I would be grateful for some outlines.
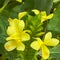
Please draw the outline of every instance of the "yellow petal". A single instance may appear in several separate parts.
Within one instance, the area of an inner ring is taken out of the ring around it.
[[[35,9],[36,10],[31,10],[37,15],[41,12],[39,10]]]
[[[14,20],[10,18],[9,18],[8,22],[9,20],[9,25],[10,25],[7,29],[7,34],[10,35],[11,35],[16,32],[14,24]]]
[[[25,25],[24,21],[22,20],[13,19],[15,20],[12,22],[14,22],[14,26],[17,32],[18,31],[22,31],[24,29]]]
[[[42,11],[41,14],[41,22],[43,22],[47,20],[47,16],[45,11]]]
[[[25,31],[22,31],[18,33],[15,33],[6,38],[7,42],[9,40],[17,40],[26,41],[30,40],[30,36],[27,32],[26,34]]]
[[[16,49],[20,51],[24,51],[25,49],[25,45],[21,42],[20,41],[18,45],[17,43],[17,48]]]
[[[24,31],[21,32],[13,34],[6,38],[7,42],[9,40],[17,40],[26,41],[30,40],[30,35],[29,34],[24,32]]]
[[[24,29],[25,25],[24,21],[23,20],[13,19],[14,20],[9,19],[10,27],[12,29],[14,30],[12,31],[18,32],[22,31]],[[10,28],[9,30],[8,28],[8,33],[11,32]]]
[[[26,15],[28,13],[26,12],[20,12],[18,15],[19,20],[20,19]]]
[[[52,43],[53,45],[51,46],[55,46],[59,44],[59,40],[55,38],[53,38],[50,40],[54,43]]]
[[[44,45],[42,45],[42,58],[47,59],[49,58],[50,53],[48,48]]]
[[[19,21],[19,20],[15,18],[16,19],[9,18],[8,21],[10,26],[15,26],[15,23]]]
[[[9,40],[21,40],[21,34],[17,33],[15,33],[6,38],[7,42]]]
[[[44,39],[44,43],[50,40],[51,40],[52,36],[52,34],[53,33],[49,32],[47,33],[46,34]]]
[[[47,16],[45,11],[41,11],[41,15],[43,16]]]
[[[33,38],[35,39],[40,43],[38,44],[43,44],[43,41],[39,38]]]
[[[12,40],[12,37],[7,37],[6,40],[9,41],[7,40]]]
[[[45,35],[44,43],[45,45],[50,46],[56,46],[59,42],[59,40],[55,38],[52,38],[52,34],[53,33],[49,32]]]
[[[17,23],[17,26],[20,32],[21,31],[24,29],[25,25],[24,21],[23,20],[19,20],[21,21]]]
[[[23,32],[21,35],[21,37],[22,41],[26,41],[30,40],[30,35],[27,33]]]
[[[50,46],[57,46],[59,44],[59,40],[55,38],[50,39],[52,40],[47,40],[45,43],[45,45]]]
[[[24,32],[28,32],[29,34],[33,33],[29,30],[24,30]]]
[[[12,25],[13,21],[13,19],[11,18],[8,19],[9,25]]]
[[[16,47],[16,45],[14,41],[9,41],[7,42],[6,42],[4,46],[7,51],[11,51],[15,49]]]
[[[53,16],[53,14],[51,14],[47,16],[47,19],[51,19]]]
[[[39,50],[42,44],[42,41],[38,38],[37,37],[38,40],[31,43],[31,45],[30,45],[33,49],[38,50]]]
[[[40,48],[40,43],[39,45],[38,41],[35,41],[31,43],[31,47],[36,50],[39,50]]]
[[[7,34],[10,35],[14,34],[16,31],[14,28],[15,27],[9,26],[7,30]]]
[[[17,0],[15,1],[22,2],[22,0],[21,0]]]

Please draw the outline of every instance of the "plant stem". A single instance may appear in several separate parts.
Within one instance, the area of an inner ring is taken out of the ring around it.
[[[4,53],[2,56],[2,60],[6,60],[6,57]]]
[[[10,0],[6,0],[4,3],[4,4],[0,9],[0,14],[8,4]]]

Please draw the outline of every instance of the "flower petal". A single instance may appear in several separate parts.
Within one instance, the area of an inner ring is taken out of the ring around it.
[[[23,30],[22,32],[13,34],[6,38],[7,42],[9,40],[17,40],[26,41],[30,40],[30,35],[29,34],[24,32]]]
[[[10,37],[8,37],[6,38],[7,42],[8,40],[12,40],[14,38]]]
[[[37,16],[40,12],[40,11],[35,9],[33,10],[32,10]]]
[[[32,42],[30,46],[34,49],[38,51],[40,48],[42,44],[42,42],[39,38],[37,41]]]
[[[35,42],[32,42],[30,46],[34,49],[37,50],[41,49],[40,48],[40,46],[38,42],[38,41],[33,41]]]
[[[11,51],[15,49],[16,47],[16,43],[15,45],[14,41],[10,41],[6,42],[4,46],[7,51]]]
[[[44,45],[42,45],[42,58],[47,59],[49,58],[50,53],[48,48]]]
[[[21,0],[15,0],[21,3],[23,1]]]
[[[9,35],[12,31],[13,29],[13,33],[22,31],[24,29],[25,25],[24,21],[23,20],[13,19],[14,20],[9,19],[10,26],[7,31],[7,32]],[[10,31],[10,29],[11,29],[11,30]]]
[[[52,43],[52,46],[57,46],[59,44],[59,40],[55,38],[53,38],[51,39]]]
[[[21,31],[24,29],[25,25],[24,21],[22,20],[20,20],[17,24],[17,26],[20,32]]]
[[[47,16],[47,19],[51,19],[53,16],[53,14],[51,14]]]
[[[16,28],[15,24],[14,19],[9,18],[8,22],[9,20],[9,25],[10,25],[7,30],[7,34],[10,35],[14,34],[16,32]],[[15,20],[17,20],[16,18]]]
[[[41,15],[46,17],[46,11],[41,11]]]
[[[42,11],[41,14],[41,22],[43,22],[47,20],[47,16],[45,11]]]
[[[9,25],[13,24],[12,23],[13,19],[11,18],[8,19]]]
[[[44,42],[44,43],[50,40],[51,40],[52,34],[53,33],[49,32],[45,35]]]
[[[21,35],[21,37],[22,41],[26,41],[30,40],[30,35],[27,33],[23,32]]]
[[[7,42],[9,40],[21,40],[21,34],[17,33],[15,33],[6,38]]]
[[[7,34],[10,35],[14,34],[16,31],[14,28],[15,27],[9,26],[7,30]]]
[[[20,19],[26,15],[28,13],[26,12],[22,12],[18,14],[18,18]]]
[[[26,50],[25,49],[25,45],[21,42],[20,41],[18,45],[17,43],[17,48],[15,49],[22,51]]]
[[[47,40],[45,43],[45,45],[50,46],[57,46],[59,44],[59,40],[55,38],[50,39],[52,40]]]
[[[48,32],[45,36],[44,43],[45,45],[50,46],[56,46],[59,42],[59,40],[55,38],[50,38],[52,37],[52,33],[50,32]]]

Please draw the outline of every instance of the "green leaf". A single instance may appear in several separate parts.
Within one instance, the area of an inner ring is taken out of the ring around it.
[[[35,5],[34,5],[36,9],[42,10],[48,12],[46,13],[50,13],[50,11],[53,5],[53,0],[35,0],[34,3],[35,1]]]
[[[24,12],[25,11],[31,11],[33,9],[43,10],[47,12],[48,13],[50,13],[50,11],[53,5],[53,0],[25,0],[23,5],[21,6]]]
[[[0,29],[1,33],[0,34],[3,33],[7,32],[6,31],[7,25],[8,27],[7,17],[4,16],[0,14]]]
[[[54,16],[49,22],[47,26],[47,30],[57,32],[55,33],[60,33],[60,4],[57,8],[57,9],[54,14]]]
[[[5,51],[3,43],[0,43],[0,54],[6,53],[5,52]]]
[[[50,50],[51,54],[50,58],[48,59],[51,60],[53,58],[57,59],[55,60],[60,60],[60,43],[59,45],[55,47]]]
[[[7,9],[9,11],[13,10],[17,5],[18,7],[18,8],[14,10],[16,10],[21,7],[19,6],[23,3],[18,2],[14,0],[12,1],[10,1],[8,5],[7,5],[5,9]]]

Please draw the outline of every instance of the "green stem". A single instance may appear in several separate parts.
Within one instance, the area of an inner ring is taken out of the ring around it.
[[[34,59],[35,51],[29,47],[30,48],[26,48],[26,50],[24,52],[24,60],[34,60],[32,59],[36,60]],[[30,45],[29,43],[28,45]]]
[[[0,14],[8,4],[10,0],[6,0],[3,6],[2,7],[1,9],[0,7]]]
[[[2,60],[6,60],[6,57],[4,53],[2,56]]]

